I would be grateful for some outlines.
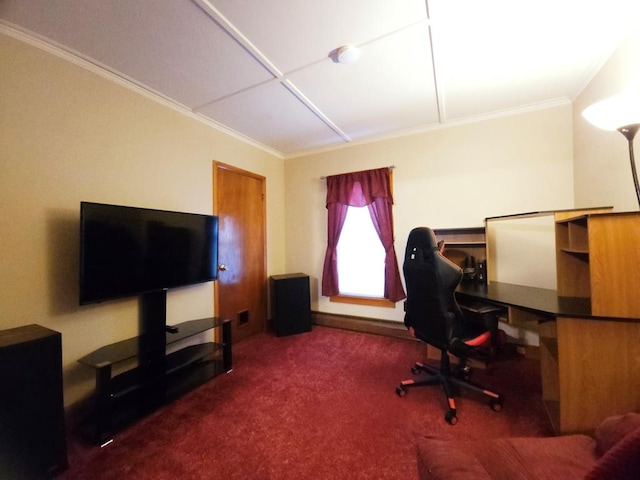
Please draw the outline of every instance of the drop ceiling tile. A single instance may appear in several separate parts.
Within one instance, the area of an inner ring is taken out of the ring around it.
[[[353,139],[386,134],[395,130],[403,130],[438,122],[438,115],[435,88],[429,44],[428,26],[426,22],[406,28],[387,37],[382,41],[371,42],[362,48],[356,64],[341,64],[328,60],[295,72],[288,76],[289,80],[308,96],[320,110]]]
[[[631,0],[613,0],[613,8],[602,10],[602,2],[586,2],[582,0],[540,0],[534,3],[523,3],[506,0],[460,0],[452,1],[430,0],[429,5],[435,61],[446,120],[465,118],[497,111],[518,108],[560,98],[573,99],[601,60],[611,54],[625,30],[625,8],[617,8],[631,5]]]
[[[277,81],[272,81],[216,102],[200,109],[198,113],[221,123],[232,129],[242,133],[261,143],[286,154],[294,151],[320,147],[341,142],[345,140],[329,127],[300,101],[283,85]]]
[[[273,77],[250,55],[193,2],[169,0],[81,0],[31,0],[27,2],[16,0],[6,0],[0,3],[0,16],[70,48],[126,76],[191,108],[224,96]]]
[[[271,60],[280,71],[285,73],[326,58],[332,50],[346,44],[360,44],[385,35],[426,18],[425,0],[327,0],[319,1],[283,0],[214,0],[209,2],[213,5]]]

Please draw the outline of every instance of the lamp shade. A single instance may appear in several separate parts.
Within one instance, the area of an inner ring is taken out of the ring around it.
[[[598,128],[614,131],[622,127],[636,124],[640,124],[640,93],[624,93],[600,101],[588,107],[582,112],[582,116],[589,122]]]

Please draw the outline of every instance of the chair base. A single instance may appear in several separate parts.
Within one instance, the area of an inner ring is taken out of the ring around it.
[[[452,425],[457,423],[457,413],[454,396],[459,390],[464,389],[473,391],[487,398],[489,406],[495,411],[500,411],[502,408],[503,396],[487,389],[468,380],[468,370],[463,362],[455,372],[451,371],[448,354],[446,351],[442,351],[440,370],[423,364],[418,362],[411,368],[412,374],[417,375],[424,373],[428,375],[415,379],[403,380],[396,389],[396,393],[402,398],[408,393],[408,389],[418,386],[442,385],[447,401],[447,410],[445,414],[445,421]]]

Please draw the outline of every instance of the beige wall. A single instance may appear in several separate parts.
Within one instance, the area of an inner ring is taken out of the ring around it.
[[[612,205],[616,211],[639,210],[634,188],[629,159],[628,142],[620,132],[600,130],[588,123],[581,115],[582,111],[593,103],[628,90],[640,90],[640,30],[635,29],[601,69],[574,102],[573,106],[574,128],[575,201],[577,205]],[[640,150],[636,146],[635,153],[636,160],[640,159]],[[640,137],[636,136],[636,145]]]
[[[268,255],[268,274],[284,273],[284,161],[277,158],[77,65],[8,36],[0,35],[0,229],[2,233],[0,244],[0,329],[36,323],[62,333],[65,388],[65,404],[69,405],[93,389],[93,373],[77,363],[78,358],[103,345],[137,334],[138,304],[135,298],[90,306],[78,307],[78,224],[79,204],[82,200],[202,213],[212,213],[212,160],[219,160],[267,177]],[[168,318],[169,324],[213,314],[212,288],[210,284],[170,291],[168,299]]]
[[[319,294],[326,243],[326,211],[324,207],[326,185],[321,176],[393,165],[395,204],[394,208],[397,257],[401,265],[408,233],[414,226],[429,226],[435,228],[481,226],[486,217],[530,211],[569,208],[573,208],[572,127],[571,104],[553,108],[458,126],[286,160],[285,168],[286,206],[287,270],[308,273],[312,280],[312,308],[319,311],[399,321],[403,319],[402,303],[398,303],[395,309],[355,306],[330,302]]]

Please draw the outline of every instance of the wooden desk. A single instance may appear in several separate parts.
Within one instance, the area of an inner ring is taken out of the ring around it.
[[[463,284],[458,287],[457,295],[463,298],[485,301],[508,307],[509,318],[538,322],[539,328],[543,399],[556,433],[591,432],[607,416],[640,410],[640,318],[607,317],[592,314],[589,298],[560,297],[555,290],[550,290],[496,282],[492,282],[488,285]]]

